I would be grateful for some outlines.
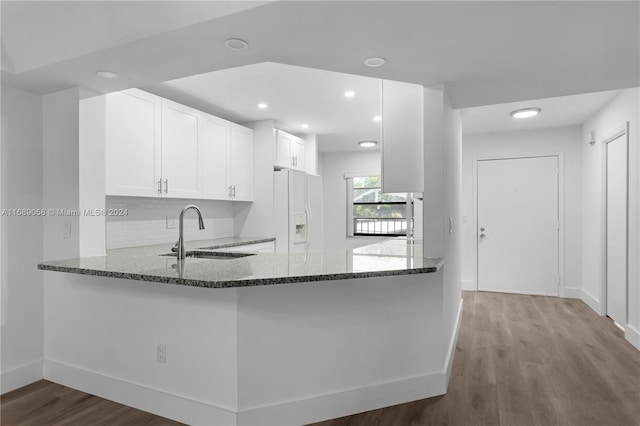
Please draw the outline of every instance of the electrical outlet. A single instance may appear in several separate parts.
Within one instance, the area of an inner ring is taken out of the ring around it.
[[[176,221],[174,217],[166,216],[166,229],[175,229],[176,227]]]
[[[157,362],[161,363],[166,364],[166,344],[162,343],[158,343],[157,348]]]

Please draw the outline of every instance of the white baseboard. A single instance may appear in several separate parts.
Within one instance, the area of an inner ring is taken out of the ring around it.
[[[449,381],[450,377],[456,348],[459,331],[463,310],[463,299],[460,299],[459,306],[456,318],[456,322],[454,326],[454,331],[451,337],[447,353],[445,360],[444,369],[444,373],[446,378],[447,388]]]
[[[320,421],[444,394],[447,386],[445,373],[441,372],[304,399],[244,410],[238,413],[203,402],[106,375],[50,360],[44,360],[44,378],[47,380],[187,424],[204,425],[262,425],[297,425]]]
[[[3,394],[43,379],[43,359],[38,360],[4,372],[0,373],[0,394]]]
[[[434,373],[426,375],[340,392],[305,399],[245,410],[238,413],[238,425],[249,426],[278,426],[306,424],[399,404],[440,395],[446,393],[446,378],[444,373]]]
[[[599,315],[601,315],[601,306],[599,301],[585,290],[581,288],[581,295],[580,299],[583,301],[593,310]]]
[[[634,327],[629,324],[625,324],[625,336],[626,340],[630,342],[636,349],[640,350],[640,331],[636,330]]]
[[[475,291],[476,289],[473,280],[462,280],[461,283],[461,289],[467,291]]]
[[[580,288],[568,287],[564,287],[562,291],[562,297],[567,298],[577,299],[581,299],[582,297],[582,291],[584,291]]]
[[[120,403],[184,423],[198,425],[236,425],[236,414],[229,410],[210,404],[124,380],[50,360],[44,360],[44,378],[50,381]]]

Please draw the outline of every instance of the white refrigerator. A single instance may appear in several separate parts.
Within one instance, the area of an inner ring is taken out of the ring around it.
[[[298,171],[284,169],[274,172],[274,215],[276,235],[276,253],[286,253],[322,250],[323,227],[322,220],[322,180],[320,176],[308,174]]]

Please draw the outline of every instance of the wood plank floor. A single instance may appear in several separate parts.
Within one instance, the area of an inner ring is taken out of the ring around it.
[[[446,395],[318,423],[314,426],[497,425],[640,426],[640,353],[625,340],[622,333],[609,319],[598,316],[581,301],[548,297],[466,292],[462,322],[448,391]],[[95,426],[175,425],[179,423],[45,381],[36,383],[1,396],[1,426],[27,425],[40,426],[67,425]]]
[[[623,334],[610,319],[599,316],[580,300],[483,292],[465,292],[463,316],[447,395],[372,411],[315,424],[315,426],[426,425],[491,425],[526,426],[531,425],[596,426],[640,426],[640,352],[625,340]]]
[[[29,385],[1,396],[1,408],[0,425],[5,426],[51,426],[66,425],[89,426],[139,425],[156,426],[173,426],[182,424],[158,416],[72,389],[44,380]]]

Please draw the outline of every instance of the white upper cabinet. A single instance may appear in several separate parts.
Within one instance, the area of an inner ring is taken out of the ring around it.
[[[294,168],[300,170],[305,171],[305,141],[298,137],[294,137],[292,141],[291,148],[291,152],[294,162]]]
[[[229,147],[231,122],[206,114],[201,117],[200,124],[200,157],[200,172],[203,198],[212,199],[228,199],[232,196],[229,186],[230,174],[230,153]]]
[[[277,130],[276,147],[276,152],[275,165],[281,167],[285,167],[289,168],[293,167],[293,159],[291,153],[291,145],[293,137],[294,136],[280,130]]]
[[[201,114],[194,109],[163,99],[162,104],[162,170],[163,195],[168,197],[185,198],[199,198],[201,190],[199,186],[199,122]]]
[[[253,130],[229,122],[194,109],[136,89],[106,95],[106,195],[113,195],[251,201],[253,197]]]
[[[106,98],[106,124],[105,133],[106,155],[106,195],[159,196],[161,173],[160,155],[161,145],[161,98],[136,89],[109,94]]]
[[[240,201],[253,201],[254,154],[254,145],[253,130],[233,123],[231,123],[230,154],[230,178],[229,182],[230,186],[232,199]]]
[[[305,143],[303,139],[288,133],[277,129],[275,167],[286,168],[304,171],[305,157]]]
[[[382,190],[386,193],[415,192],[424,192],[424,88],[419,85],[386,80],[382,80],[382,168]]]

